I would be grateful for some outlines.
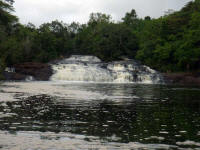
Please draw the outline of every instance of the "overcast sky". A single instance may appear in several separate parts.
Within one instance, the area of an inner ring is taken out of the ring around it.
[[[135,9],[139,17],[144,17],[148,15],[154,18],[160,17],[167,9],[179,10],[188,2],[192,0],[15,0],[14,6],[15,8],[15,13],[19,18],[21,23],[25,24],[30,22],[38,26],[43,23],[49,22],[53,20],[57,20],[62,21],[66,23],[70,23],[74,21],[76,22],[85,23],[89,20],[89,14],[93,12],[100,12],[112,15],[113,20],[118,21],[123,17],[124,17],[125,13],[130,11],[131,9]]]

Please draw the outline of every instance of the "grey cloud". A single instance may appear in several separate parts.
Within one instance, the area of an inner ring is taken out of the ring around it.
[[[150,17],[157,18],[165,14],[164,13],[164,12],[169,9],[178,10],[182,8],[186,3],[190,1],[191,0],[107,0],[107,1],[103,3],[102,0],[100,4],[101,8],[101,10],[99,11],[105,12],[109,14],[113,14],[114,18],[114,19],[118,20],[122,18],[125,14],[127,12],[132,10],[130,9],[135,9],[139,17],[152,16]]]
[[[99,12],[106,13],[112,15],[113,19],[117,21],[121,19],[125,14],[125,13],[130,11],[131,9],[135,9],[137,12],[139,17],[143,17],[148,15],[152,17],[156,18],[164,14],[164,11],[171,9],[178,10],[191,0],[16,0],[14,6],[16,11],[15,15],[19,16],[21,23],[26,23],[31,22],[37,25],[39,25],[45,22],[49,22],[56,19],[61,20],[67,23],[74,21],[82,23],[86,23],[89,18],[89,14],[93,12]]]

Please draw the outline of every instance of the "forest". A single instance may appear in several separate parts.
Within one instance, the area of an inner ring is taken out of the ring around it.
[[[192,1],[188,3],[179,11],[167,11],[164,16],[156,19],[147,16],[144,18],[139,18],[135,10],[133,9],[125,14],[121,21],[117,22],[113,21],[111,16],[103,13],[91,13],[87,24],[82,24],[75,22],[69,24],[56,20],[49,23],[44,23],[38,27],[31,23],[25,25],[20,23],[17,16],[13,15],[14,10],[13,6],[14,0],[0,0],[0,75],[6,67],[25,62],[40,62],[47,63],[54,60],[66,57],[72,54],[89,55],[94,55],[107,62],[109,61],[120,60],[125,57],[132,59],[135,59],[153,68],[162,72],[182,72],[199,71],[200,65],[200,0]]]

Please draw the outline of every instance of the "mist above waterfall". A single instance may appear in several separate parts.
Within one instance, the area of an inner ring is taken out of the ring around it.
[[[54,71],[54,73],[51,78],[52,81],[57,81],[61,80],[66,81],[71,81],[92,82],[101,82],[122,83],[151,83],[149,84],[157,83],[161,83],[162,79],[159,73],[152,69],[133,60],[120,61],[116,61],[107,63],[101,62],[102,61],[98,58],[94,56],[89,56],[73,55],[69,58],[67,58],[60,61],[55,64],[52,64],[52,68]]]

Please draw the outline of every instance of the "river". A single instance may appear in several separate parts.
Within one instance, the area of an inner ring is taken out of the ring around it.
[[[7,150],[114,150],[171,149],[200,149],[200,88],[196,87],[177,86],[173,85],[145,84],[133,84],[76,82],[51,81],[43,82],[36,81],[34,82],[5,82],[0,84],[0,149]]]

